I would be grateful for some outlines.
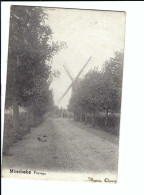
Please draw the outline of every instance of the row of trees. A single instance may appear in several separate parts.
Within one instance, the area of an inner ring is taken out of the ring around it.
[[[72,92],[72,96],[70,100],[68,109],[73,112],[75,116],[75,120],[81,120],[85,121],[86,124],[88,115],[90,115],[92,120],[91,120],[94,127],[96,118],[99,114],[100,113],[104,114],[105,112],[105,121],[104,119],[105,126],[107,126],[109,113],[115,113],[120,112],[121,100],[122,79],[123,61],[123,53],[121,52],[115,52],[115,54],[113,58],[111,58],[107,61],[105,63],[102,70],[100,72],[96,69],[91,70],[85,75],[83,79],[80,79],[75,82],[74,85],[75,86]]]
[[[41,116],[53,107],[53,97],[52,92],[49,87],[51,83],[53,78],[58,75],[54,72],[52,72],[51,66],[51,62],[54,56],[58,51],[64,47],[64,43],[56,43],[52,41],[52,31],[50,27],[46,24],[46,20],[48,20],[48,16],[41,7],[32,7],[16,6],[12,6],[11,9],[10,21],[9,40],[8,60],[7,75],[6,98],[6,108],[12,107],[13,111],[13,116],[14,126],[15,130],[19,131],[19,106],[25,107],[27,111],[35,116],[37,115]]]

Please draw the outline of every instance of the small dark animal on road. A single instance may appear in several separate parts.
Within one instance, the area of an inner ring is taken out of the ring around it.
[[[46,140],[39,138],[41,137],[37,137],[37,140],[44,142],[48,141],[45,139]]]

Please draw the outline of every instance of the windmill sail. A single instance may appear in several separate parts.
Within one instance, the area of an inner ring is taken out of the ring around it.
[[[70,89],[75,81],[77,80],[82,72],[89,62],[91,58],[90,56],[89,58],[80,71],[73,82],[72,82],[63,95],[60,99],[59,102],[60,104],[60,102],[64,97]]]
[[[71,77],[69,70],[68,72],[68,70],[65,66],[64,64],[63,66],[70,79],[73,81],[72,75]]]

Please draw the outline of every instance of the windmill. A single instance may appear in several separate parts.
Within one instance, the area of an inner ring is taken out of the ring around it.
[[[91,59],[91,57],[89,57],[89,58],[82,68],[81,69],[77,75],[75,79],[73,79],[70,73],[64,64],[64,66],[63,66],[65,70],[72,82],[71,83],[65,92],[60,99],[58,103],[62,102],[61,101],[72,87],[73,87],[74,92],[75,90],[76,82],[83,71],[84,69],[87,65]]]

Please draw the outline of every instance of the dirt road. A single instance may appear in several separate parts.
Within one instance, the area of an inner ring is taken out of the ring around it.
[[[105,171],[116,171],[117,169],[118,145],[114,137],[112,140],[112,135],[109,135],[105,132],[94,129],[95,133],[93,133],[87,129],[83,129],[82,125],[78,126],[74,123],[68,119],[57,118],[59,119],[47,119],[43,124],[36,128],[32,128],[30,132],[26,134],[23,138],[13,145],[10,150],[8,155],[3,157],[3,166],[10,168],[28,168],[39,169],[50,171],[62,171],[66,172],[70,171],[75,172],[86,172],[86,171],[95,173]],[[108,138],[111,137],[111,139]]]

